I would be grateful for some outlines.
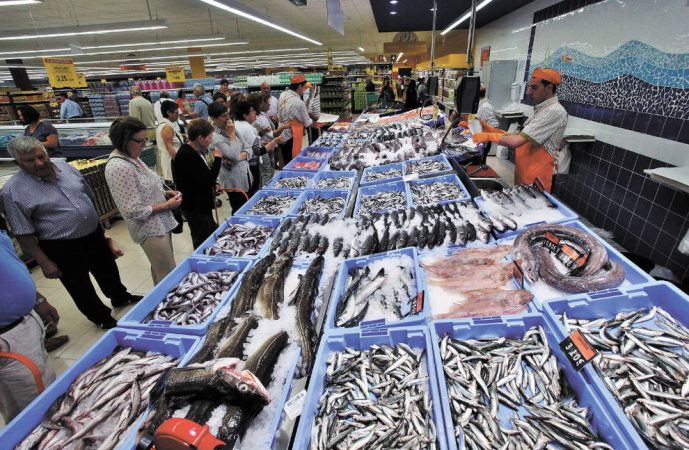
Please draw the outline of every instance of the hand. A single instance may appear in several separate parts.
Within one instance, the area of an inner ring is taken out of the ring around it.
[[[265,146],[268,151],[272,151],[276,146],[284,141],[284,139],[280,136],[276,138],[275,138],[266,144]]]
[[[107,237],[106,238],[107,243],[108,241],[108,245],[113,256],[115,260],[116,259],[124,255],[124,253],[116,244],[111,238]]]
[[[290,128],[290,126],[291,126],[289,122],[285,123],[280,123],[278,130],[281,131]]]
[[[167,204],[170,209],[176,209],[181,205],[182,199],[182,194],[178,191],[175,196],[172,197],[166,201]]]
[[[60,317],[56,309],[50,304],[46,301],[38,303],[34,306],[34,310],[41,318],[45,325],[46,324],[52,323],[57,326],[59,321]]]
[[[230,169],[232,168],[233,164],[233,162],[229,159],[227,158],[223,158],[222,160],[222,164],[225,168]]]
[[[244,151],[241,151],[240,154],[240,158],[241,160],[245,160],[249,159],[249,153]]]
[[[469,127],[469,123],[466,121],[460,121],[459,124],[462,128],[466,128],[465,129]]]
[[[173,190],[172,190],[165,191],[165,193],[166,198],[172,198],[178,195],[182,196],[180,195],[182,194],[178,191]]]
[[[228,136],[234,136],[235,134],[235,130],[236,130],[234,122],[232,120],[228,120],[225,127],[225,131]]]
[[[472,135],[472,139],[476,145],[483,143],[492,142],[499,143],[499,139],[504,135],[500,133],[479,133]]]
[[[484,120],[482,119],[481,118],[480,122],[483,132],[493,133],[497,133],[506,134],[506,131],[501,130],[497,128],[493,127]]]
[[[218,183],[216,183],[215,186],[215,191],[216,193],[220,193],[222,190],[222,186]]]
[[[220,150],[216,146],[213,150],[213,154],[214,158],[222,158],[222,154]]]
[[[40,265],[45,278],[52,279],[57,279],[62,275],[61,272],[56,264],[50,260],[47,260]]]

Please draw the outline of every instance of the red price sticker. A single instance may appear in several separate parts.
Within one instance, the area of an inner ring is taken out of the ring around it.
[[[575,330],[559,344],[560,347],[567,357],[574,368],[578,371],[594,358],[598,353],[591,345],[580,330]]]

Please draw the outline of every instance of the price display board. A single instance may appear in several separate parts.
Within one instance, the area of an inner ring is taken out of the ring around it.
[[[183,67],[177,66],[170,66],[165,68],[166,74],[166,81],[173,83],[183,82],[186,80],[185,73]]]
[[[54,58],[44,57],[43,62],[46,69],[51,87],[56,88],[77,87],[78,79],[73,60],[69,58]]]

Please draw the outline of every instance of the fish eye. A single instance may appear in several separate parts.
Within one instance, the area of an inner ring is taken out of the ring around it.
[[[248,391],[249,389],[247,385],[245,384],[241,384],[239,387],[239,391],[243,393]]]

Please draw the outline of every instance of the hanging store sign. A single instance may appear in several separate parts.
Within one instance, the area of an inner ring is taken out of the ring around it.
[[[48,75],[49,83],[53,88],[77,87],[78,77],[75,68],[73,59],[65,58],[55,58],[43,57],[43,63]]]
[[[185,75],[184,68],[180,66],[171,66],[165,68],[166,76],[166,81],[174,83],[179,82],[183,82],[186,80]]]
[[[85,75],[82,73],[77,73],[77,82],[75,86],[74,87],[80,88],[84,88],[88,87],[87,81]]]

